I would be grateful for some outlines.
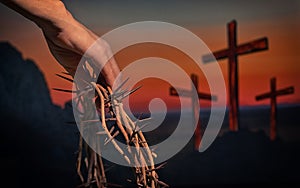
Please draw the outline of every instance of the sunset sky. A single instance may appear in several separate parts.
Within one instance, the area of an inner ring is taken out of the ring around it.
[[[239,72],[240,104],[244,106],[268,104],[268,100],[256,102],[254,98],[258,94],[269,91],[270,77],[277,77],[277,88],[283,88],[289,86],[295,86],[295,94],[278,98],[278,103],[300,103],[300,16],[300,1],[295,0],[285,1],[261,1],[257,0],[251,1],[191,1],[169,0],[161,1],[157,0],[151,1],[81,1],[64,1],[69,11],[83,24],[100,36],[113,29],[128,23],[151,20],[169,22],[186,28],[201,38],[212,51],[223,49],[227,47],[227,37],[226,24],[235,18],[238,24],[238,44],[266,36],[269,41],[269,50],[239,57]],[[62,106],[71,96],[54,90],[50,88],[71,88],[70,84],[54,75],[64,71],[51,55],[41,32],[37,26],[18,14],[0,4],[0,41],[9,41],[23,54],[24,58],[33,59],[44,74],[48,84],[53,102]],[[153,56],[169,59],[184,69],[188,74],[195,73],[200,76],[200,91],[209,92],[206,80],[201,71],[196,69],[192,61],[179,51],[162,45],[154,44],[142,44],[127,48],[116,55],[116,59],[122,69],[132,62],[141,58]],[[142,82],[143,88],[133,96],[136,108],[144,108],[152,97],[160,97],[175,107],[178,102],[177,99],[168,96],[168,84],[156,79],[147,79]],[[228,79],[228,59],[219,61],[226,84]],[[202,103],[206,105],[207,101]]]

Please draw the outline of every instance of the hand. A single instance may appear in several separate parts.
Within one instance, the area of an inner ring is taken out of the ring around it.
[[[34,22],[41,28],[43,32],[50,50],[52,54],[61,65],[74,77],[78,64],[84,54],[87,58],[91,59],[95,66],[99,68],[103,68],[101,72],[101,77],[103,78],[107,85],[112,86],[119,73],[119,69],[117,64],[113,57],[109,46],[105,40],[101,39],[88,29],[76,20],[73,17],[66,9],[63,3],[57,0],[45,0],[41,1],[37,0],[1,0],[2,3],[13,9]],[[87,51],[87,50],[93,45],[92,50]]]
[[[67,26],[62,29],[58,32],[53,32],[51,28],[49,29],[48,25],[45,27],[43,29],[44,34],[50,50],[53,55],[60,64],[74,77],[78,64],[84,54],[97,68],[103,68],[101,73],[101,78],[104,78],[105,83],[111,87],[119,73],[119,69],[110,49],[109,45],[103,39],[99,38],[89,30],[78,22],[74,20],[72,22],[68,22]],[[106,63],[104,67],[103,66]]]

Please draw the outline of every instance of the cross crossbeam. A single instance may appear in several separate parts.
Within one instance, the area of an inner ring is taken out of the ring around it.
[[[258,95],[255,97],[256,101],[258,101],[270,98],[271,102],[270,122],[270,140],[275,140],[277,136],[276,120],[277,118],[277,97],[280,96],[292,94],[294,93],[294,87],[291,86],[283,89],[277,90],[276,87],[276,78],[271,78],[270,83],[270,90],[272,91]]]
[[[192,74],[191,77],[192,83],[198,95],[196,99],[196,97],[192,95],[193,91],[193,90],[178,89],[177,93],[176,89],[172,87],[170,87],[170,95],[173,96],[178,96],[178,93],[178,92],[181,93],[182,95],[180,96],[184,97],[191,98],[192,102],[192,108],[194,119],[193,118],[193,123],[196,125],[197,122],[197,126],[194,135],[194,149],[198,152],[201,146],[202,132],[201,122],[200,122],[199,108],[197,100],[201,99],[215,101],[217,100],[217,96],[205,93],[199,92],[198,89],[198,76],[194,74]],[[199,117],[197,120],[198,115]]]
[[[238,45],[237,42],[237,24],[235,20],[234,20],[227,24],[228,40],[228,48],[214,52],[213,54],[203,55],[202,59],[204,63],[208,63],[215,60],[220,60],[228,57],[229,71],[229,111],[229,129],[232,131],[237,131],[239,128],[239,106],[238,83],[238,56],[266,50],[268,49],[268,40],[266,37]]]

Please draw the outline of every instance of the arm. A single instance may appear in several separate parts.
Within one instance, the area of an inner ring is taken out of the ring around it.
[[[70,74],[74,76],[78,64],[83,54],[87,55],[88,57],[92,59],[96,66],[102,67],[106,61],[112,54],[109,46],[106,41],[99,39],[95,49],[85,54],[87,50],[98,38],[96,35],[76,20],[65,7],[61,1],[57,0],[0,0],[4,4],[35,23],[42,29],[50,50],[52,54],[56,59]],[[108,85],[112,86],[119,73],[119,69],[115,61],[112,57],[103,68],[101,73]]]

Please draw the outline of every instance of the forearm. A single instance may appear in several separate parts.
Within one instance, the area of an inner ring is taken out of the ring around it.
[[[73,17],[65,7],[63,3],[59,0],[0,0],[4,4],[37,24],[42,30],[45,36],[51,51],[54,56],[64,67],[70,69],[72,66],[74,72],[79,62],[71,61],[72,57],[67,54],[62,54],[61,48],[68,52],[75,53],[78,55],[85,55],[95,61],[97,66],[100,68],[110,59],[108,66],[104,66],[102,73],[110,85],[119,72],[118,66],[112,57],[110,60],[111,52],[109,45],[104,40],[100,39],[92,32],[76,20]],[[97,40],[97,45],[94,45],[93,51],[87,51],[95,42]]]
[[[91,32],[73,18],[73,17],[65,7],[63,3],[59,0],[0,0],[4,4],[10,8],[14,10],[35,23],[41,28],[46,38],[50,39],[54,44],[72,50],[77,53],[82,55],[87,49],[90,46],[94,43],[97,38],[96,36],[89,35],[85,34]]]
[[[60,45],[59,37],[65,41],[61,41],[62,44],[66,42],[71,43],[68,41],[66,41],[66,36],[69,30],[73,29],[74,25],[75,25],[75,21],[70,13],[66,9],[63,3],[59,0],[0,0],[4,4],[10,8],[14,10],[35,23],[42,29],[44,34],[46,38],[50,38],[51,40],[57,38],[58,40],[52,41],[59,45]]]
[[[63,3],[59,0],[0,0],[2,3],[29,19],[36,23],[39,27],[44,27],[45,24],[49,25],[50,24],[57,25],[61,24],[66,21],[69,21],[73,19],[71,15],[66,9]]]

